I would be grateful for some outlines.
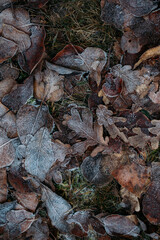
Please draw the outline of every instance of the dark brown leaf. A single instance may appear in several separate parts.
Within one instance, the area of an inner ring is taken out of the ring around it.
[[[16,43],[7,39],[3,37],[0,37],[0,63],[2,63],[10,58],[11,58],[17,53],[18,47]]]
[[[8,190],[7,188],[8,186],[7,181],[7,177],[6,168],[2,168],[1,170],[0,168],[0,203],[5,202],[7,199]]]
[[[45,39],[45,32],[44,28],[41,28],[37,26],[33,26],[31,29],[32,34],[31,37],[31,47],[23,53],[19,54],[18,59],[19,64],[23,71],[27,72],[27,73],[31,74],[36,67],[40,62],[42,59],[43,55],[45,51],[44,41]]]

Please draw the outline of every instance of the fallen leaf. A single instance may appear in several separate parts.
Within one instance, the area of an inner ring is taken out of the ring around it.
[[[10,93],[4,96],[2,100],[2,103],[10,109],[13,110],[19,110],[20,107],[26,103],[29,98],[33,95],[33,77],[31,76],[25,80],[23,84],[18,84],[12,89]],[[13,100],[14,98],[14,102]]]
[[[39,217],[31,226],[27,232],[26,236],[28,237],[32,237],[32,240],[38,240],[36,239],[43,240],[48,240],[49,236],[49,229],[47,223],[44,221]]]
[[[7,169],[4,168],[0,169],[0,203],[4,202],[7,200],[8,188],[7,190],[8,186],[7,181],[7,175],[6,170]]]
[[[18,51],[21,52],[26,51],[31,45],[31,43],[29,35],[27,33],[23,32],[22,31],[17,29],[13,26],[7,24],[3,24],[2,31],[2,35],[3,37],[16,43],[18,48]]]
[[[16,191],[15,195],[17,199],[23,207],[29,210],[34,212],[35,211],[39,201],[38,202],[38,197],[36,193],[33,190],[33,186],[32,186],[30,181],[24,180],[23,177],[20,172],[13,169],[9,172],[8,177],[8,179],[10,183],[14,188]]]
[[[0,63],[2,63],[7,60],[11,58],[17,53],[18,47],[16,43],[14,43],[14,42],[2,37],[0,37]]]
[[[9,111],[10,110],[6,107],[0,102],[0,127],[4,129],[6,132],[8,137],[11,138],[17,137],[17,130],[16,121],[16,117],[13,112]]]
[[[150,168],[145,166],[143,166],[134,162],[132,163],[131,163],[119,166],[119,167],[112,172],[113,177],[117,180],[122,187],[125,187],[128,191],[133,193],[138,197],[140,197],[142,193],[144,193],[147,189],[147,188],[150,183]]]
[[[49,1],[47,0],[28,0],[29,6],[31,6],[35,8],[41,8]]]
[[[151,99],[153,103],[158,104],[160,104],[160,91],[156,92],[152,91],[149,93],[149,98]]]
[[[0,163],[0,168],[3,168],[7,166],[11,165],[14,160],[15,156],[15,150],[12,143],[12,139],[9,139],[7,136],[7,134],[4,129],[0,128],[0,154],[1,158]]]
[[[27,50],[24,52],[19,54],[18,57],[18,62],[22,70],[28,73],[29,74],[31,74],[40,62],[42,59],[43,55],[45,51],[44,41],[46,36],[44,28],[40,28],[39,26],[32,26],[31,29],[32,34],[30,38],[31,38],[31,47]]]
[[[19,110],[17,114],[17,118],[16,120],[18,135],[22,143],[26,145],[27,143],[27,135],[32,135],[34,136],[39,129],[43,127],[47,127],[50,133],[52,130],[54,125],[52,116],[50,115],[49,111],[48,106],[44,105],[40,106],[34,106],[26,104],[19,109]]]
[[[12,202],[6,202],[2,204],[0,204],[0,226],[2,226],[6,224],[6,214],[11,210],[15,208],[16,202],[16,201]]]
[[[63,88],[63,86],[64,76],[59,75],[59,74],[54,71],[47,69],[43,72],[39,72],[35,74],[34,91],[34,96],[38,99],[46,101],[48,100],[51,102],[59,101],[62,97],[64,93]]]
[[[65,219],[71,210],[71,206],[68,202],[58,195],[50,190],[50,189],[46,187],[42,187],[42,200],[45,204],[47,209],[48,215],[50,219],[53,226],[63,233],[69,233],[69,228],[68,224]]]
[[[83,175],[87,181],[88,181],[93,184],[97,186],[101,186],[106,185],[110,183],[112,179],[112,177],[109,172],[107,168],[104,169],[103,167],[104,165],[103,161],[105,161],[105,159],[100,155],[95,156],[97,157],[92,157],[90,156],[84,159],[82,164],[81,165],[81,170]]]
[[[3,63],[5,64],[0,64],[0,100],[7,94],[8,94],[16,83],[15,79],[18,78],[19,73],[18,69],[11,67],[12,66],[8,63]]]
[[[55,155],[52,148],[52,144],[49,132],[47,128],[42,127],[41,129],[37,131],[35,135],[30,140],[27,146],[26,151],[25,167],[26,171],[27,171],[34,176],[38,177],[41,181],[44,181],[45,178],[47,173],[52,166],[55,162],[56,161],[55,156]]]
[[[78,134],[79,137],[87,139],[85,141],[81,141],[73,145],[73,152],[80,154],[84,153],[84,152],[89,146],[93,146],[98,145],[93,151],[91,155],[92,155],[92,157],[97,155],[99,153],[97,152],[102,152],[106,147],[108,144],[108,142],[109,140],[107,136],[104,140],[103,135],[103,127],[97,124],[93,124],[93,117],[91,112],[86,108],[82,108],[82,118],[80,115],[77,109],[73,107],[71,110],[71,117],[70,115],[66,122],[67,126],[77,134]]]
[[[131,213],[131,214],[136,211],[137,212],[141,211],[140,210],[140,205],[139,200],[137,196],[130,192],[125,188],[121,188],[120,192],[122,199],[121,206],[123,207]]]
[[[140,228],[132,221],[126,216],[118,215],[110,215],[106,217],[101,219],[102,223],[103,222],[106,232],[111,236],[119,236],[134,237],[138,237],[140,232]]]
[[[153,58],[159,56],[160,54],[160,46],[159,46],[152,48],[147,50],[147,51],[142,54],[138,62],[136,64],[135,62],[134,69],[138,67],[141,63],[149,59],[149,58]]]
[[[91,227],[98,233],[103,235],[104,233],[105,235],[105,230],[103,225],[99,219],[95,217],[88,211],[79,211],[73,214],[69,214],[66,221],[69,225],[70,231],[72,234],[78,237],[83,237],[87,236],[90,228]]]

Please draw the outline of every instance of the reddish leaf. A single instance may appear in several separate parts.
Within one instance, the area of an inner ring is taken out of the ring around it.
[[[19,54],[18,59],[19,64],[23,71],[27,72],[27,73],[31,74],[36,67],[40,62],[42,59],[43,55],[45,51],[44,41],[46,36],[44,28],[41,28],[37,26],[35,26],[31,28],[32,35],[31,36],[31,47],[26,51],[22,54]]]
[[[28,0],[29,6],[31,6],[35,8],[41,8],[49,1],[47,0]]]
[[[137,196],[140,197],[142,193],[146,191],[148,186],[150,182],[150,168],[148,167],[143,166],[133,162],[134,163],[122,165],[112,172],[113,177],[118,181],[120,185],[124,187],[129,191],[133,193]]]

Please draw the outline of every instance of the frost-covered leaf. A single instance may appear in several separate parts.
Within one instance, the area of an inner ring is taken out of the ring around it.
[[[32,240],[48,240],[49,236],[49,229],[47,223],[40,218],[38,218],[32,225],[27,232],[26,236],[28,237],[32,237]]]
[[[1,170],[0,168],[0,203],[5,202],[7,199],[8,190],[7,188],[8,186],[7,181],[7,177],[6,168],[2,168]]]
[[[2,204],[0,204],[0,226],[2,226],[6,224],[6,214],[11,210],[15,208],[16,202],[15,201],[13,202],[6,202]]]
[[[2,102],[4,105],[13,110],[19,110],[20,107],[26,103],[29,98],[33,95],[33,77],[31,76],[25,80],[23,84],[16,85],[9,94],[3,97]],[[14,98],[14,102],[13,100]]]
[[[9,111],[10,110],[6,107],[0,102],[0,127],[5,129],[6,132],[8,137],[13,138],[13,137],[17,137],[17,133],[16,118],[13,112]]]
[[[40,26],[32,26],[31,28],[31,32],[32,34],[30,38],[31,38],[31,46],[24,52],[19,54],[18,58],[18,62],[23,71],[28,72],[26,73],[31,74],[42,59],[43,55],[45,51],[44,41],[45,39],[45,31],[43,27],[41,29]]]
[[[87,139],[85,141],[81,141],[73,145],[73,152],[80,154],[82,154],[89,146],[93,146],[98,145],[94,150],[92,153],[92,156],[95,156],[99,153],[97,152],[102,152],[106,147],[108,144],[108,142],[109,140],[107,136],[104,140],[103,133],[103,127],[97,124],[94,124],[93,122],[93,118],[92,113],[88,110],[90,109],[84,108],[82,110],[82,118],[80,115],[77,109],[73,107],[71,110],[71,117],[68,117],[67,121],[66,119],[66,123],[70,129],[74,131],[79,137]]]
[[[22,144],[26,144],[27,137],[28,133],[30,135],[35,135],[36,132],[42,127],[47,127],[50,132],[53,128],[53,119],[49,112],[49,110],[47,106],[45,105],[44,107],[43,105],[38,107],[26,104],[19,109],[19,110],[17,114],[17,120],[16,120],[18,135],[22,143]]]
[[[17,44],[12,41],[7,39],[3,37],[0,37],[0,63],[2,63],[10,58],[12,58],[17,52],[18,48]]]
[[[98,186],[102,186],[108,184],[112,179],[112,177],[109,172],[107,168],[105,170],[103,167],[104,164],[102,163],[105,161],[101,155],[97,155],[97,156],[92,158],[91,156],[88,157],[84,159],[82,164],[81,166],[81,170],[83,175],[89,182]]]
[[[65,218],[71,211],[71,206],[68,202],[58,195],[50,190],[50,189],[46,187],[42,187],[42,200],[45,204],[47,209],[48,215],[51,221],[52,225],[56,227],[57,229],[63,233],[69,233],[69,228],[68,223],[67,223]]]
[[[27,146],[26,151],[25,168],[28,172],[34,176],[38,177],[41,181],[44,181],[45,178],[47,173],[52,166],[55,162],[56,161],[54,152],[53,152],[51,139],[50,136],[48,129],[43,127],[32,137]]]
[[[73,214],[68,215],[67,220],[66,220],[69,225],[71,233],[76,236],[79,237],[83,237],[87,236],[90,228],[94,229],[97,233],[102,234],[102,235],[105,234],[105,230],[103,225],[100,220],[92,215],[89,211],[79,211]]]
[[[43,72],[39,72],[35,74],[34,93],[35,97],[38,99],[46,101],[49,100],[50,102],[59,101],[62,97],[64,93],[63,88],[63,84],[64,76],[59,75],[57,72],[47,69]]]
[[[13,87],[16,83],[15,79],[18,78],[19,73],[18,69],[17,69],[13,67],[8,63],[5,63],[0,65],[0,100],[7,94],[8,94]]]
[[[105,229],[107,233],[108,234],[112,236],[119,236],[134,237],[138,237],[140,232],[140,228],[132,221],[127,217],[129,216],[115,215],[110,215],[106,217],[101,219],[102,223],[103,222]]]
[[[0,157],[1,155],[0,160],[0,168],[3,168],[7,166],[11,165],[14,160],[15,156],[15,150],[12,144],[12,140],[7,137],[7,133],[1,128],[0,129]]]

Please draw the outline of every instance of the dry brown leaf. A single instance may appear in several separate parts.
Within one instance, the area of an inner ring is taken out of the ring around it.
[[[3,24],[2,31],[2,35],[3,37],[16,43],[18,47],[18,51],[21,52],[25,51],[31,46],[31,42],[30,38],[28,34],[22,31],[17,29],[13,26],[7,24]]]
[[[7,137],[7,134],[5,130],[1,128],[0,129],[0,157],[1,155],[0,162],[0,168],[3,168],[7,166],[11,165],[14,160],[15,156],[15,150],[12,144],[12,140]]]
[[[84,153],[86,149],[90,146],[93,146],[98,145],[93,151],[91,154],[92,157],[97,156],[98,152],[102,152],[108,145],[109,139],[108,137],[103,138],[103,127],[97,124],[98,123],[93,124],[93,118],[92,114],[89,109],[85,108],[82,108],[82,118],[80,115],[76,107],[71,108],[71,116],[66,117],[66,122],[67,126],[77,134],[80,138],[84,138],[87,140],[78,142],[73,145],[73,153],[77,153],[80,154]]]
[[[32,237],[32,240],[49,240],[49,229],[47,223],[39,217],[31,226],[27,232],[27,236],[26,234],[27,237]]]
[[[11,138],[17,137],[17,133],[16,118],[13,112],[9,111],[10,110],[6,107],[0,102],[0,127],[5,129],[6,132],[8,137]]]
[[[149,127],[149,132],[151,132],[153,134],[158,136],[159,138],[160,136],[160,120],[152,120],[151,123],[152,123],[154,127],[150,128]]]
[[[31,76],[25,80],[23,84],[18,84],[15,86],[13,88],[10,93],[4,96],[2,100],[2,103],[10,109],[13,110],[19,110],[20,107],[26,103],[29,98],[33,96],[33,77]],[[13,100],[14,98],[14,102]]]
[[[7,199],[8,190],[7,177],[6,168],[2,168],[1,170],[0,168],[0,203],[5,202]]]
[[[120,192],[122,199],[122,201],[121,206],[125,208],[130,211],[131,214],[136,211],[137,212],[141,211],[140,210],[140,204],[137,196],[130,192],[125,188],[121,188]]]
[[[153,103],[158,104],[160,104],[160,91],[156,92],[152,91],[149,93],[149,98],[151,99]]]
[[[44,42],[46,34],[44,28],[39,26],[32,26],[31,31],[31,47],[24,52],[19,54],[18,57],[18,62],[23,71],[28,72],[26,73],[31,74],[37,66],[41,61],[43,57],[45,50]]]
[[[17,53],[18,47],[16,43],[3,37],[0,37],[0,63],[2,63],[10,58],[11,58]]]
[[[64,93],[63,88],[63,84],[64,76],[59,75],[57,72],[47,69],[43,72],[39,72],[35,74],[34,90],[34,94],[36,98],[42,100],[46,101],[48,100],[51,102],[59,101],[62,97]]]
[[[0,65],[0,100],[7,94],[10,92],[14,85],[16,85],[16,83],[15,79],[18,78],[19,73],[18,69],[17,69],[13,67],[8,63],[5,63]]]
[[[147,188],[150,183],[150,168],[145,166],[143,166],[137,163],[133,162],[128,164],[122,165],[116,169],[112,172],[113,177],[118,181],[121,186],[126,188],[128,191],[133,193],[138,197],[140,197],[142,193],[144,193],[147,189]]]
[[[138,62],[136,64],[135,62],[134,69],[138,67],[141,63],[151,58],[152,58],[156,57],[160,55],[160,46],[159,46],[152,48],[147,50],[147,51],[142,54]]]

